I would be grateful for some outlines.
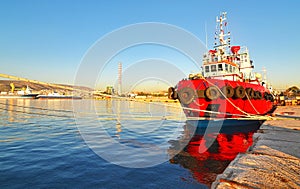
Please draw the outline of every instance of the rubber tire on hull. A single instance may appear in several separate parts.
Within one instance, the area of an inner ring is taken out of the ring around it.
[[[188,87],[184,88],[179,91],[178,92],[178,97],[179,101],[183,104],[188,105],[193,101],[195,96],[195,91],[191,88]]]
[[[175,87],[170,87],[168,90],[168,98],[171,99],[176,100],[178,97],[177,91],[173,88]]]
[[[256,91],[254,92],[255,96],[254,94],[254,99],[262,99],[262,93],[260,91]]]
[[[169,87],[168,90],[168,98],[170,99],[174,99],[172,97],[174,92],[174,88],[173,87]]]
[[[271,100],[269,101],[274,102],[274,98],[273,95],[267,92],[265,92],[264,94],[264,98],[267,100]]]
[[[272,96],[272,95],[267,92],[264,93],[264,97],[267,101],[270,100],[271,102]]]
[[[269,98],[271,102],[274,102],[274,98],[272,94],[269,94]]]
[[[250,99],[254,98],[254,94],[255,96],[254,91],[252,88],[246,88],[246,94],[248,95],[249,99]],[[247,98],[247,97],[248,96],[244,97]]]
[[[218,88],[214,86],[212,86],[208,87],[205,91],[205,96],[210,100],[215,100],[220,97],[219,89]]]
[[[246,94],[244,87],[240,86],[239,86],[235,88],[234,91],[235,92],[234,95],[235,98],[244,98]]]
[[[179,99],[178,98],[178,94],[176,90],[174,90],[173,96],[173,100]]]
[[[224,93],[225,97],[228,98],[229,98],[233,97],[234,93],[234,89],[230,86],[225,86],[221,88],[222,93]]]

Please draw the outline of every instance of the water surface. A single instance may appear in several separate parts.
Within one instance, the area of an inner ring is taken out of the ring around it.
[[[158,105],[151,105],[135,102],[107,100],[103,101],[81,100],[74,102],[70,100],[52,100],[0,99],[0,188],[207,188],[215,178],[217,174],[221,173],[235,156],[239,152],[245,151],[252,141],[252,133],[243,134],[239,133],[229,134],[214,134],[204,137],[199,133],[189,135],[194,130],[187,127],[180,109]],[[203,144],[208,140],[214,140],[213,146],[207,148],[206,153],[198,153],[199,148],[206,148]],[[109,141],[119,144],[127,148],[120,148],[113,145]]]

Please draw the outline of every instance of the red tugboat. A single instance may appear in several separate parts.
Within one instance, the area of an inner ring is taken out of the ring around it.
[[[217,19],[217,24],[215,36],[215,45],[213,49],[204,54],[203,59],[202,74],[190,74],[188,79],[181,80],[174,88],[172,87],[169,88],[169,98],[174,99],[179,99],[188,121],[194,120],[198,127],[207,127],[207,123],[225,126],[258,127],[267,119],[263,116],[273,112],[276,108],[273,104],[274,98],[267,86],[266,81],[262,79],[261,75],[253,72],[253,63],[250,59],[248,49],[244,47],[230,45],[230,34],[227,30],[226,12],[223,12]]]

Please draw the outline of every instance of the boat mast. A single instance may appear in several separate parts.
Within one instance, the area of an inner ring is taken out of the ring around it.
[[[228,47],[230,47],[230,32],[225,33],[224,29],[226,28],[227,24],[226,19],[227,21],[226,14],[227,16],[227,12],[222,12],[220,16],[216,18],[217,26],[216,24],[215,40],[215,44],[214,48],[222,55],[224,54]]]

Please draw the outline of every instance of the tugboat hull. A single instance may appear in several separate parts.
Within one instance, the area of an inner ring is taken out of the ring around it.
[[[187,117],[198,117],[221,118],[241,118],[246,117],[249,115],[267,115],[273,108],[273,97],[267,89],[260,85],[242,82],[214,79],[198,79],[194,80],[183,80],[178,83],[176,92],[179,100],[184,109],[184,111]]]

